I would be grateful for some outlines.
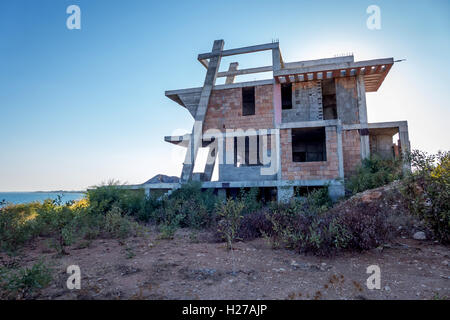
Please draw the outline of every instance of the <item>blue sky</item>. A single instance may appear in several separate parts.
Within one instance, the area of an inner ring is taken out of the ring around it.
[[[291,61],[328,57],[353,51],[356,60],[390,57],[408,60],[395,64],[379,91],[367,96],[369,122],[408,120],[412,147],[431,152],[450,149],[448,121],[450,117],[448,97],[449,77],[450,1],[233,1],[43,0],[2,0],[0,7],[0,191],[20,191],[69,189],[82,189],[113,178],[128,183],[141,183],[158,173],[179,175],[181,168],[180,148],[164,142],[163,136],[190,130],[193,120],[187,111],[164,96],[164,90],[201,86],[206,72],[196,58],[198,54],[210,51],[214,39],[225,39],[225,49],[269,42],[279,39],[284,61]],[[81,30],[68,30],[66,26],[66,7],[76,3],[81,9]],[[366,8],[373,3],[381,8],[381,30],[369,30],[366,26]],[[257,53],[239,61],[241,68],[270,64],[270,54]],[[235,58],[226,58],[221,65],[225,68]]]

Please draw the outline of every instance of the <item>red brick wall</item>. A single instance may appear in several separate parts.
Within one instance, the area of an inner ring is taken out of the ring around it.
[[[360,145],[360,135],[358,130],[343,130],[342,135],[343,149],[344,171],[344,175],[346,178],[350,175],[355,172],[356,167],[361,164]]]
[[[291,144],[292,140],[291,129],[284,129],[280,130],[281,153],[282,175],[282,179],[287,180],[302,180],[325,179],[333,179],[339,177],[337,150],[337,138],[336,127],[325,127],[326,137],[326,153],[327,161],[313,162],[292,162],[292,146]]]
[[[224,90],[213,90],[210,99],[204,122],[204,131],[208,129],[219,129],[223,131],[226,129],[256,129],[273,128],[273,85],[255,86],[255,115],[242,116],[242,97],[241,88],[228,89]]]

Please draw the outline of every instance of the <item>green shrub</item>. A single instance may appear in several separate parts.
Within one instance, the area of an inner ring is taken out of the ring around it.
[[[239,228],[238,234],[238,238],[245,240],[252,240],[261,236],[270,234],[272,229],[272,225],[270,221],[267,217],[269,216],[270,212],[268,207],[266,207],[254,212],[244,214]]]
[[[132,234],[136,234],[138,227],[137,223],[127,216],[123,216],[120,207],[115,206],[105,215],[103,230],[109,235],[114,238],[126,238]]]
[[[232,243],[237,239],[237,235],[240,227],[241,221],[243,217],[242,213],[245,206],[242,200],[234,200],[230,198],[227,201],[217,204],[217,212],[220,218],[218,225],[218,231],[227,242],[227,248],[231,250],[232,248]]]
[[[162,239],[173,239],[175,233],[177,229],[177,226],[173,225],[171,225],[163,224],[162,226],[161,224],[159,229],[160,233],[159,238]]]
[[[351,176],[346,182],[346,189],[350,191],[353,194],[385,185],[393,181],[401,178],[402,176],[401,160],[396,160],[382,159],[375,155],[363,160],[362,165],[357,168],[356,173]]]
[[[160,199],[163,195],[156,195],[152,193],[151,194],[150,196],[145,198],[143,206],[143,210],[141,210],[138,214],[136,218],[140,221],[148,222],[149,221],[154,221],[152,222],[159,220],[157,216],[157,211],[161,208],[162,202]]]
[[[54,239],[53,246],[60,254],[67,254],[65,247],[72,244],[74,240],[75,229],[74,220],[77,212],[69,207],[73,204],[68,203],[61,205],[56,201],[46,200],[40,208],[38,208],[36,217],[33,221],[33,226],[36,235],[41,235],[50,236]]]
[[[258,199],[259,193],[259,189],[257,188],[249,188],[248,190],[242,189],[240,191],[239,196],[238,198],[244,203],[243,214],[247,214],[259,211],[262,207],[263,203],[259,200]]]
[[[362,203],[354,204],[347,202],[329,210],[327,203],[323,197],[324,193],[317,191],[321,193],[310,193],[306,198],[294,200],[287,204],[273,204],[271,210],[266,213],[266,219],[271,223],[271,228],[263,232],[273,247],[286,247],[304,253],[311,253],[317,255],[329,256],[343,250],[364,250],[376,247],[390,239],[393,234],[387,220],[387,213],[379,208],[376,203],[369,205]]]
[[[414,170],[403,182],[403,194],[407,201],[408,206],[412,213],[425,222],[433,232],[436,238],[443,243],[450,243],[450,152],[440,152],[436,154],[428,154],[415,149],[410,155],[411,164]]]
[[[324,212],[328,210],[332,205],[332,201],[328,193],[328,187],[322,187],[320,188],[311,190],[305,199],[305,204],[308,210],[315,213]]]
[[[380,208],[377,202],[367,204],[360,202],[353,205],[349,205],[345,208],[339,208],[339,210],[333,211],[330,213],[338,215],[342,225],[344,226],[351,236],[348,240],[348,248],[355,250],[366,250],[378,247],[387,241],[392,239],[395,234],[395,231],[391,225],[389,225],[388,214],[388,209],[384,208]]]
[[[206,191],[202,191],[200,182],[193,182],[184,184],[178,189],[174,190],[169,196],[165,195],[159,200],[151,197],[146,200],[145,208],[145,212],[141,217],[142,220],[150,221],[154,223],[169,226],[173,228],[184,227],[188,227],[196,229],[208,228],[214,224],[216,220],[215,215],[215,206],[219,198],[213,194],[211,190]]]
[[[52,279],[51,273],[51,269],[39,261],[30,268],[22,268],[16,271],[4,269],[0,271],[0,287],[2,290],[2,296],[15,299],[27,298],[37,290],[44,288],[49,285]]]
[[[132,190],[123,188],[118,182],[112,181],[105,185],[99,186],[93,189],[88,190],[87,194],[87,198],[89,202],[89,208],[92,213],[97,214],[105,214],[111,210],[115,206],[119,207],[124,215],[142,216],[145,205],[145,195],[143,190]]]
[[[0,250],[10,253],[14,252],[27,241],[31,239],[34,235],[34,231],[30,222],[36,216],[38,207],[40,209],[41,204],[37,202],[33,203],[13,205],[6,205],[0,209]]]
[[[86,238],[88,240],[97,238],[101,236],[117,238],[122,238],[134,235],[139,231],[138,225],[129,216],[122,213],[119,203],[115,203],[108,212],[104,213],[92,209],[88,201],[84,200],[75,203],[71,202],[61,204],[60,198],[53,200],[46,200],[42,203],[35,203],[16,205],[8,205],[0,209],[0,250],[12,254],[27,242],[39,236],[48,238],[50,245],[60,254],[67,254],[66,247]],[[130,210],[131,206],[125,206],[126,210]]]

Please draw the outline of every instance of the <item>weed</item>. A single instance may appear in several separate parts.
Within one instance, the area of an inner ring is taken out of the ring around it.
[[[39,261],[30,268],[22,268],[16,271],[4,270],[0,271],[1,278],[0,282],[0,286],[2,289],[2,295],[8,298],[13,298],[17,299],[28,298],[37,290],[41,289],[49,285],[52,279],[51,273],[51,269]]]
[[[218,231],[225,239],[227,243],[227,248],[231,250],[232,248],[232,243],[236,240],[237,236],[243,216],[242,217],[242,212],[245,206],[243,202],[239,200],[234,200],[230,198],[228,201],[222,203],[217,206],[218,215],[221,219],[218,225]]]

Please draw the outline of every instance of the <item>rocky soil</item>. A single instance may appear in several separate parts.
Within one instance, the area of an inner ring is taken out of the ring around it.
[[[45,239],[40,239],[29,246],[17,257],[0,256],[0,263],[7,264],[30,265],[42,259],[53,268],[54,280],[49,287],[35,294],[33,298],[42,299],[442,299],[450,296],[450,253],[449,248],[430,241],[400,238],[389,244],[367,252],[345,253],[332,258],[325,258],[301,255],[292,251],[282,249],[274,250],[262,239],[236,243],[234,250],[227,251],[224,244],[209,241],[210,236],[207,232],[197,233],[187,230],[179,230],[171,241],[158,239],[158,233],[149,227],[147,235],[122,241],[114,240],[96,240],[69,248],[69,255],[57,256],[49,249]],[[81,290],[70,290],[66,288],[67,267],[74,264],[81,267]],[[365,283],[370,275],[365,272],[369,265],[378,265],[381,270],[381,289],[369,290]]]

